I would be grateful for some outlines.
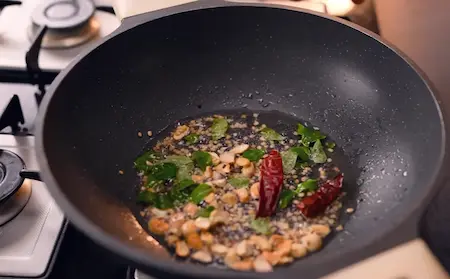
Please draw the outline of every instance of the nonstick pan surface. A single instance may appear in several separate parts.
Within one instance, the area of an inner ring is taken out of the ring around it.
[[[439,185],[439,175],[445,153],[445,132],[441,113],[431,89],[410,63],[397,52],[369,34],[339,21],[302,11],[255,5],[200,5],[193,3],[154,13],[136,16],[125,20],[121,28],[72,64],[57,77],[40,110],[37,144],[42,176],[56,200],[71,221],[96,241],[117,253],[145,272],[164,277],[176,275],[187,278],[299,278],[312,278],[323,275],[398,244],[417,237],[419,217]],[[264,111],[274,122],[279,113],[321,128],[339,147],[338,158],[348,173],[345,186],[349,196],[348,201],[356,206],[356,211],[344,224],[345,230],[331,238],[323,250],[284,268],[277,268],[270,274],[244,273],[176,262],[139,226],[140,218],[134,219],[137,177],[132,162],[146,144],[144,139],[137,137],[138,131],[163,131],[181,119],[207,113],[243,111]]]

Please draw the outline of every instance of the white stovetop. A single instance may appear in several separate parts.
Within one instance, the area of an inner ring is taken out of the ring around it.
[[[0,67],[24,70],[26,66],[25,61],[25,54],[31,44],[28,37],[28,30],[30,23],[30,14],[33,9],[39,2],[39,0],[22,0],[23,5],[17,6],[7,6],[0,14]],[[117,28],[120,24],[120,19],[145,12],[153,11],[194,1],[196,0],[93,0],[98,5],[111,5],[113,4],[118,17],[105,12],[97,11],[94,16],[100,23],[100,28],[99,37],[103,37],[109,34]],[[228,1],[252,3],[250,2],[271,3],[295,7],[341,16],[342,15],[347,15],[355,6],[351,0],[305,0],[301,1],[279,0],[228,0]],[[95,43],[95,39],[82,45],[67,49],[42,49],[40,53],[39,62],[41,69],[48,70],[60,70],[64,68],[84,49]]]
[[[32,189],[30,198],[28,202],[21,212],[13,219],[0,227],[0,277],[35,277],[42,276],[47,268],[64,222],[64,215],[50,195],[43,182],[33,181],[31,185]],[[33,170],[39,170],[36,159],[34,148],[34,137],[29,136],[23,137],[2,134],[0,137],[0,149],[4,149],[9,150],[19,155],[24,161],[28,169]]]
[[[14,69],[25,69],[25,54],[30,45],[27,32],[30,22],[30,14],[33,9],[39,2],[39,0],[22,0],[23,5],[7,6],[0,14],[0,67],[8,67]],[[84,49],[96,42],[92,39],[90,42],[73,48],[56,50],[42,49],[40,53],[39,64],[42,69],[51,70],[60,70],[67,66],[70,61]],[[97,11],[94,16],[100,23],[100,28],[99,35],[103,37],[107,35],[116,29],[120,25],[120,21],[113,15],[105,12]],[[99,4],[107,4],[112,1],[101,1],[93,1]]]

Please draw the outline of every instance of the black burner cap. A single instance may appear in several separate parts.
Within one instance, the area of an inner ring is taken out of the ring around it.
[[[46,26],[52,29],[69,29],[80,25],[87,22],[93,15],[95,11],[94,4],[89,0],[44,0],[33,10],[31,17],[34,24],[41,26]]]
[[[21,158],[16,154],[10,151],[0,149],[0,202],[5,200],[15,193],[22,184],[24,179],[20,176],[20,172],[25,168],[25,164]]]

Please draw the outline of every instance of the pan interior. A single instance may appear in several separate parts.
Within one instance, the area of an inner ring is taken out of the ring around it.
[[[345,230],[332,239],[321,252],[293,265],[306,271],[325,257],[343,257],[349,250],[368,245],[396,227],[399,216],[408,216],[429,191],[442,151],[442,131],[439,111],[428,87],[415,71],[397,54],[371,37],[337,22],[310,14],[266,7],[226,7],[185,12],[142,24],[108,40],[83,58],[58,82],[48,106],[44,108],[43,147],[52,174],[59,186],[49,185],[64,209],[69,202],[81,216],[70,210],[68,218],[90,220],[98,229],[129,245],[146,247],[145,251],[154,254],[153,244],[141,234],[129,216],[128,208],[134,209],[136,174],[133,168],[133,160],[142,149],[146,140],[137,136],[138,131],[157,133],[180,119],[223,110],[256,110],[279,111],[320,128],[340,147],[349,175],[347,182],[350,200],[357,204],[355,212],[345,224]],[[141,262],[151,265],[157,257],[148,257]],[[104,243],[118,245],[108,238]]]

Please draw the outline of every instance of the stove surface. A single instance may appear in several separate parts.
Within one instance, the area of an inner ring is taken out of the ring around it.
[[[22,70],[26,68],[25,59],[25,54],[30,46],[30,42],[28,33],[31,23],[31,13],[40,1],[32,0],[23,0],[21,5],[8,6],[1,11],[0,16],[0,67]],[[75,47],[60,49],[41,49],[39,57],[39,65],[42,70],[60,70],[66,67],[74,57],[78,55],[83,50],[96,43],[97,39],[93,38],[92,40]],[[120,22],[114,15],[101,11],[96,11],[93,16],[100,25],[97,38],[103,37],[109,34],[113,31],[120,25]],[[98,5],[104,4],[100,1],[94,1]]]
[[[17,277],[37,277],[43,275],[47,269],[64,222],[64,216],[50,195],[45,186],[42,182],[34,181],[31,184],[31,195],[28,202],[20,213],[14,218],[0,227],[0,277],[12,276]],[[24,161],[28,169],[33,170],[39,170],[34,151],[34,137],[29,136],[21,137],[17,137],[10,135],[0,135],[0,149],[9,150],[19,155]]]

